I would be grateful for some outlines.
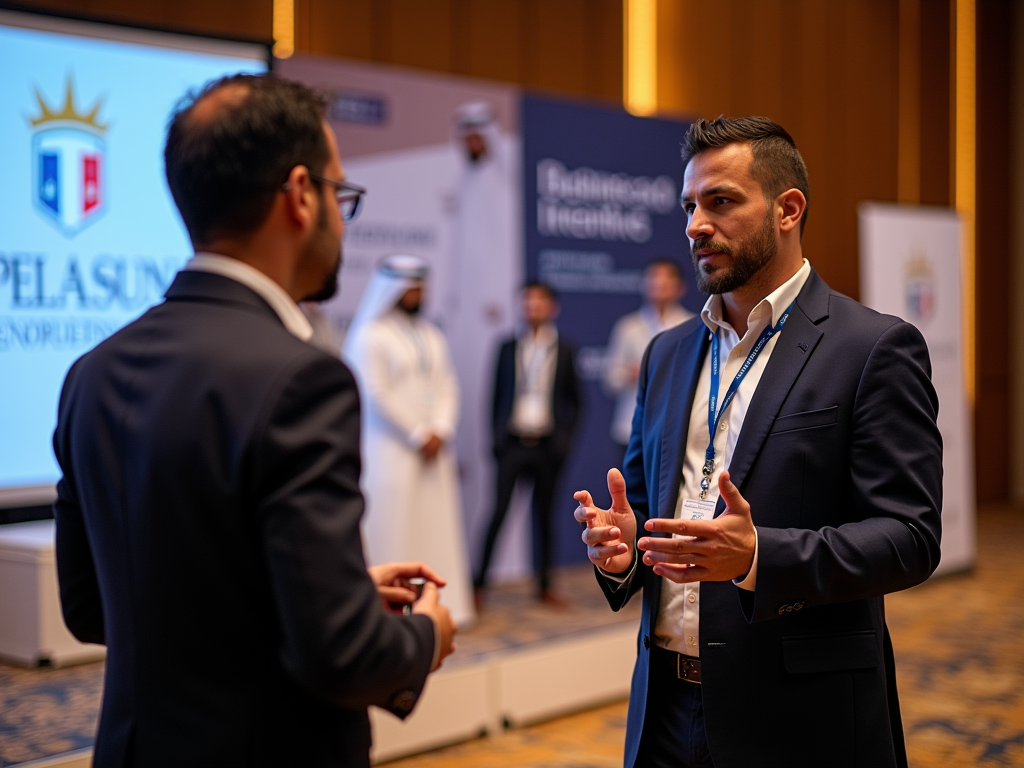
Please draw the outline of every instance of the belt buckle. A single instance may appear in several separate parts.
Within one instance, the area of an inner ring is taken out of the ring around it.
[[[697,684],[701,684],[701,675],[700,660],[677,654],[677,675],[678,679]]]

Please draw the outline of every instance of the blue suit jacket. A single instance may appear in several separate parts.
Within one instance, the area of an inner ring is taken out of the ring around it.
[[[906,765],[891,645],[884,618],[883,594],[918,585],[934,571],[939,559],[942,468],[937,399],[931,383],[927,347],[919,330],[895,317],[881,315],[833,291],[812,271],[778,340],[746,414],[730,466],[732,478],[750,504],[760,543],[756,591],[746,593],[729,582],[703,582],[700,600],[700,650],[707,735],[716,768]],[[648,516],[672,517],[678,496],[691,406],[711,335],[699,317],[654,338],[646,353],[640,376],[637,408],[623,469],[640,533]],[[631,580],[622,586],[597,576],[614,610],[643,588],[643,610],[629,711],[625,766],[634,766],[645,714],[651,640],[659,606],[661,579],[641,562]]]

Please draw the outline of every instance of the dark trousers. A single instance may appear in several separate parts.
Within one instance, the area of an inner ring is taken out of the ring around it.
[[[486,536],[479,570],[474,582],[475,587],[481,588],[486,585],[488,571],[496,542],[506,515],[517,481],[521,478],[531,478],[534,483],[531,505],[535,543],[538,548],[537,554],[539,587],[542,592],[550,587],[551,546],[551,509],[562,458],[556,455],[549,437],[533,440],[526,440],[509,434],[497,455],[497,472],[494,510]]]
[[[652,647],[648,693],[640,746],[635,764],[639,768],[714,768],[707,740],[702,700],[702,685],[678,679],[676,672],[676,654],[657,647]]]

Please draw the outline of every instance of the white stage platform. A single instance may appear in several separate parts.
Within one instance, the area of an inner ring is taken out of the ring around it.
[[[608,608],[589,567],[560,569],[555,585],[573,600],[569,608],[559,610],[539,604],[534,598],[531,583],[504,585],[491,591],[476,624],[457,636],[458,650],[429,681],[413,714],[404,723],[385,711],[370,708],[374,734],[373,761],[380,763],[474,738],[505,728],[527,725],[627,697],[636,650],[636,636],[640,612],[639,599],[616,615]],[[17,768],[89,768],[92,750],[82,749],[11,766]],[[18,672],[20,685],[32,686],[31,669]],[[84,713],[86,734],[98,713]],[[54,722],[52,738],[59,742],[62,726]],[[94,674],[97,705],[102,674]],[[601,674],[594,674],[591,666],[596,660],[601,666]]]
[[[404,722],[381,710],[371,709],[374,732],[373,761],[381,762],[473,738],[501,728],[526,725],[628,696],[636,645],[636,626],[630,623],[541,642],[468,659],[443,668],[430,679],[415,712]],[[594,674],[592,664],[599,660],[603,670],[601,675]]]

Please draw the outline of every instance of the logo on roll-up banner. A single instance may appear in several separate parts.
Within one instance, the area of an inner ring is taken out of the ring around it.
[[[923,251],[917,251],[907,263],[905,289],[906,303],[908,311],[914,321],[920,323],[925,323],[933,317],[936,306],[936,302],[933,269],[931,263]]]
[[[50,106],[37,87],[35,91],[39,112],[38,116],[28,118],[32,131],[33,198],[36,209],[65,235],[71,238],[100,217],[105,207],[105,174],[106,134],[108,126],[99,122],[98,116],[103,100],[99,97],[87,112],[78,112],[75,106],[73,83],[69,75],[63,105],[58,110]]]

